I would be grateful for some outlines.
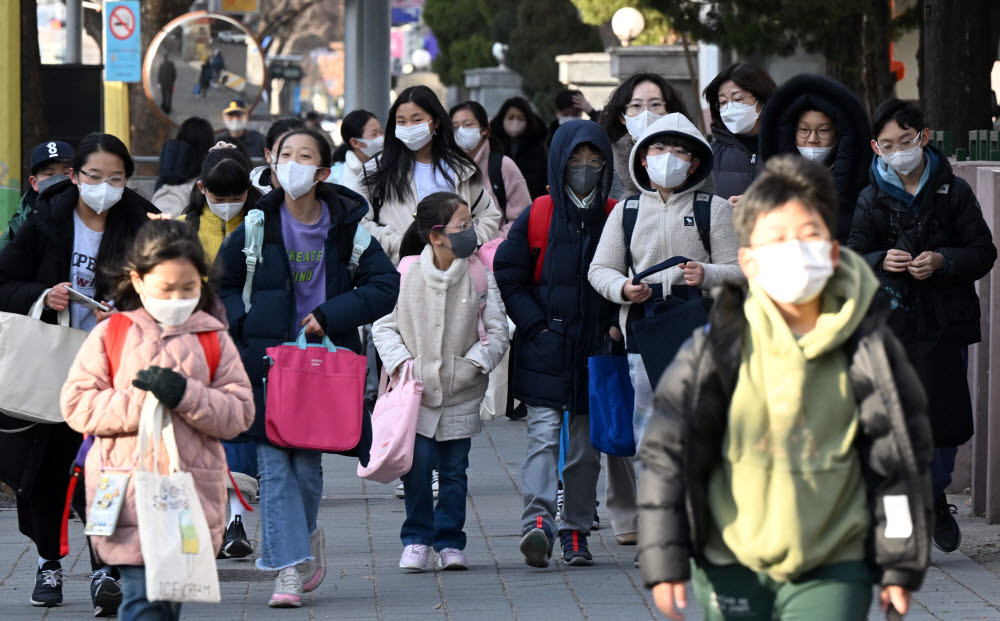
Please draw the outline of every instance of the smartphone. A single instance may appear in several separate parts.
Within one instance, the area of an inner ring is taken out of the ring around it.
[[[68,291],[71,301],[75,302],[91,310],[99,310],[103,312],[107,312],[111,310],[108,306],[97,301],[71,288],[63,286]]]

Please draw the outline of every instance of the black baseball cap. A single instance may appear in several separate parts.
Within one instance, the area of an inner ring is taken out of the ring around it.
[[[32,151],[30,172],[33,175],[44,165],[53,161],[70,162],[74,154],[74,150],[72,146],[65,142],[59,141],[48,141],[35,147]]]

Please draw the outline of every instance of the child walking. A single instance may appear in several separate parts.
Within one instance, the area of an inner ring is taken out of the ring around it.
[[[400,245],[402,281],[395,311],[374,323],[372,335],[387,374],[393,375],[408,361],[412,361],[414,376],[424,383],[411,471],[403,476],[406,516],[400,533],[404,548],[399,567],[419,571],[426,570],[432,547],[438,554],[438,568],[464,571],[469,565],[464,553],[466,538],[464,531],[467,485],[466,472],[472,437],[480,431],[480,406],[486,392],[489,373],[500,363],[508,346],[508,327],[504,306],[494,278],[473,255],[478,245],[476,223],[466,202],[457,194],[440,192],[429,195],[418,204],[414,219]],[[487,282],[485,306],[481,308],[474,271],[478,269]],[[436,465],[439,475],[439,493],[436,507],[432,492],[432,472]],[[486,333],[480,334],[480,322]]]
[[[890,305],[879,293],[879,283],[863,258],[835,242],[838,202],[831,175],[823,166],[797,156],[775,156],[743,197],[733,223],[739,240],[739,266],[749,281],[749,289],[729,284],[716,297],[708,328],[694,332],[658,385],[654,413],[638,452],[643,464],[639,481],[641,574],[662,613],[676,620],[685,604],[685,582],[691,578],[707,620],[776,620],[861,621],[867,618],[874,583],[880,586],[881,607],[906,614],[911,591],[919,589],[928,564],[933,504],[930,477],[932,441],[923,388],[903,349],[886,322]]]
[[[231,438],[248,429],[253,420],[254,409],[250,384],[236,348],[221,322],[205,312],[213,302],[211,287],[203,281],[209,272],[203,249],[189,224],[167,220],[154,220],[143,225],[124,264],[111,283],[115,308],[123,315],[98,323],[80,350],[62,391],[61,406],[66,421],[73,430],[97,437],[85,465],[88,508],[94,497],[104,470],[129,471],[141,460],[144,468],[166,473],[166,450],[162,450],[160,464],[154,464],[151,455],[137,455],[139,419],[146,393],[152,393],[170,413],[179,455],[179,470],[196,473],[194,478],[216,552],[220,549],[226,526],[226,461],[220,438]],[[124,621],[147,618],[180,619],[180,603],[146,600],[146,580],[136,514],[134,478],[130,478],[116,528],[111,535],[90,537],[95,554],[106,563],[120,568],[124,598],[117,614]],[[116,372],[112,377],[105,342],[111,323],[127,321]],[[219,340],[220,356],[213,376],[198,333],[214,333]]]

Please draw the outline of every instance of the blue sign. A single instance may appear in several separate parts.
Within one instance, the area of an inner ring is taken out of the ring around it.
[[[141,82],[141,67],[140,6],[139,0],[106,1],[104,9],[105,22],[104,27],[105,55],[105,81]]]

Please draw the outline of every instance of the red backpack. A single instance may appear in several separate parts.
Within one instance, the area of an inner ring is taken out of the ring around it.
[[[544,195],[534,200],[530,208],[528,231],[529,244],[532,254],[536,256],[536,261],[534,273],[534,284],[540,282],[548,240],[548,234],[554,208],[554,203],[550,195]],[[618,202],[612,199],[607,199],[604,212],[609,215]]]
[[[109,366],[112,386],[114,385],[114,378],[120,365],[126,335],[133,322],[130,318],[121,313],[114,313],[108,318],[109,324],[104,343]],[[85,436],[84,440],[74,462],[67,492],[62,521],[60,543],[60,553],[64,556],[69,553],[68,536],[68,520],[72,505],[72,500],[78,480],[83,470],[87,454],[93,443],[93,436]],[[196,333],[205,354],[210,373],[210,379],[214,380],[221,358],[221,348],[218,335],[213,331]],[[254,511],[243,498],[233,480],[232,483],[238,497],[247,510]]]

